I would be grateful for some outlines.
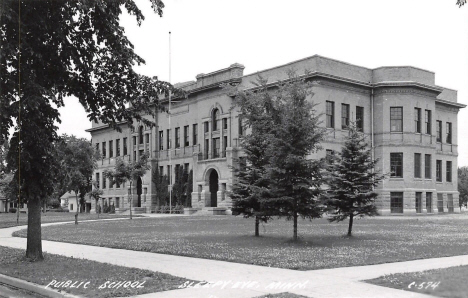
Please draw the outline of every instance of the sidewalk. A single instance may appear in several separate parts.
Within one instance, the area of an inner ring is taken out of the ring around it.
[[[48,241],[43,241],[43,251],[49,253],[71,257],[87,259],[117,265],[157,271],[197,281],[208,281],[213,283],[209,287],[191,288],[142,295],[138,297],[205,297],[255,297],[270,293],[289,292],[310,297],[404,297],[432,297],[425,295],[367,284],[359,281],[374,278],[387,274],[405,272],[413,272],[468,264],[468,255],[443,258],[430,259],[365,266],[305,271],[300,271],[212,260],[152,253]],[[24,249],[26,245],[26,238],[11,237],[12,232],[26,228],[23,226],[0,229],[0,243],[4,246]],[[290,283],[288,288],[281,288],[285,283]],[[55,225],[64,223],[50,223],[42,226]]]

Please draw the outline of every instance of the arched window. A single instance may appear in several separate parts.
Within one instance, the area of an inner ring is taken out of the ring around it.
[[[220,119],[219,118],[219,111],[218,109],[214,109],[212,115],[212,130],[214,131],[218,131],[220,126],[219,123]]]
[[[143,144],[143,130],[144,130],[143,126],[140,126],[139,129],[139,144]]]

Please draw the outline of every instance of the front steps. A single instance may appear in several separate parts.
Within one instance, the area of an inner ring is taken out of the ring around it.
[[[231,214],[231,210],[225,207],[205,207],[200,209],[198,208],[184,208],[184,214],[195,215],[207,216],[216,215],[226,215]]]

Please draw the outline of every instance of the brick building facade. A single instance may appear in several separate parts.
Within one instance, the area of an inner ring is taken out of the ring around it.
[[[379,159],[377,170],[391,175],[378,186],[379,197],[376,204],[381,214],[404,214],[450,212],[458,212],[457,169],[457,112],[466,105],[458,103],[456,91],[436,86],[435,73],[410,66],[369,69],[315,55],[308,58],[248,75],[243,74],[244,66],[238,64],[207,74],[196,75],[196,81],[175,84],[188,93],[187,98],[175,100],[171,107],[171,116],[164,112],[158,114],[156,120],[157,125],[152,128],[136,125],[134,131],[123,124],[121,133],[95,122],[90,130],[92,142],[104,155],[94,175],[104,193],[102,197],[109,205],[115,204],[117,212],[129,209],[128,197],[129,185],[111,186],[102,175],[104,170],[114,168],[116,157],[134,161],[145,151],[149,152],[152,168],[157,167],[165,174],[170,174],[173,182],[175,169],[181,167],[193,170],[192,211],[218,214],[228,213],[232,202],[225,194],[232,184],[232,165],[242,153],[238,137],[242,134],[238,111],[232,104],[237,90],[253,89],[258,73],[271,84],[286,79],[288,70],[292,69],[309,81],[314,95],[311,99],[322,116],[327,133],[322,150],[309,158],[319,158],[336,151],[340,151],[349,121],[356,121],[373,145],[375,158]],[[133,207],[136,212],[150,212],[158,207],[150,170],[142,179],[132,183]],[[95,210],[96,202],[91,202],[91,211]]]

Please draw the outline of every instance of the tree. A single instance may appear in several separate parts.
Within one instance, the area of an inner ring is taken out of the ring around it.
[[[193,170],[192,168],[189,172],[187,182],[187,187],[186,192],[187,194],[186,199],[186,203],[184,206],[188,207],[192,207],[192,197],[191,195],[193,191]]]
[[[152,181],[155,187],[156,197],[156,201],[158,206],[165,205],[169,204],[169,193],[168,186],[169,188],[169,183],[167,175],[162,175],[159,171],[159,167],[160,166],[156,165],[153,170],[152,175]]]
[[[327,169],[327,182],[329,189],[325,195],[328,207],[330,208],[330,216],[329,221],[343,221],[349,217],[348,236],[352,236],[353,219],[356,217],[373,216],[378,215],[377,209],[374,203],[378,194],[373,190],[385,176],[374,171],[375,164],[378,160],[372,160],[371,148],[366,141],[366,136],[361,132],[357,130],[355,124],[352,122],[348,129],[348,135],[341,152],[336,154],[329,160],[330,164]]]
[[[241,142],[246,155],[246,162],[240,162],[241,166],[236,174],[236,178],[231,195],[234,204],[233,211],[241,213],[246,217],[255,216],[256,235],[258,236],[258,227],[259,221],[266,221],[273,216],[285,217],[289,220],[293,219],[293,239],[297,241],[297,221],[299,216],[310,219],[320,217],[323,211],[323,206],[319,199],[322,181],[321,173],[322,161],[309,159],[308,155],[320,149],[319,144],[323,137],[324,131],[319,126],[319,117],[316,113],[313,104],[308,101],[312,94],[308,85],[291,70],[288,80],[269,89],[266,84],[267,80],[260,78],[257,84],[257,89],[249,93],[240,94],[239,99],[242,115],[251,131]]]
[[[321,149],[320,144],[324,135],[324,129],[319,126],[320,120],[313,103],[309,101],[313,95],[308,84],[297,76],[294,71],[290,71],[288,81],[279,85],[274,95],[274,104],[273,129],[267,150],[268,160],[267,173],[271,197],[269,201],[278,211],[280,216],[284,216],[288,220],[293,220],[293,240],[297,240],[297,229],[298,217],[310,219],[321,217],[324,207],[319,198],[322,191],[321,187],[323,180],[321,170],[323,166],[323,161],[307,157]]]
[[[129,196],[130,202],[130,219],[132,219],[133,195],[131,192],[132,190],[132,183],[145,175],[146,171],[152,167],[148,164],[149,154],[145,153],[141,155],[139,160],[132,162],[126,163],[122,158],[118,158],[115,165],[114,170],[110,171],[108,170],[104,171],[104,176],[109,179],[111,184],[121,185],[128,181],[130,185],[130,192]]]
[[[134,65],[144,63],[143,59],[134,52],[133,46],[125,35],[124,28],[118,25],[123,7],[130,15],[134,15],[139,26],[145,18],[133,0],[118,0],[96,1],[83,0],[71,1],[26,1],[4,0],[1,4],[0,41],[0,90],[0,139],[8,139],[9,129],[16,125],[10,144],[11,148],[8,155],[8,165],[14,172],[14,180],[18,181],[19,199],[28,203],[28,230],[26,256],[31,259],[43,260],[41,242],[40,213],[41,201],[53,193],[55,175],[59,167],[53,153],[53,144],[58,138],[55,123],[61,121],[57,108],[64,105],[63,97],[75,96],[84,107],[91,121],[99,121],[119,130],[118,123],[125,121],[132,123],[134,118],[152,126],[151,121],[142,117],[143,112],[153,116],[157,111],[159,95],[166,96],[171,88],[170,84],[137,74],[133,69]],[[162,17],[163,2],[159,0],[150,0],[154,11]],[[126,105],[131,105],[133,109],[127,109]]]
[[[274,208],[269,208],[270,196],[268,191],[269,181],[265,171],[269,161],[266,151],[270,145],[273,123],[273,104],[271,95],[267,88],[267,80],[259,76],[255,85],[259,88],[254,91],[248,91],[240,92],[236,97],[236,104],[240,109],[240,113],[242,118],[244,129],[250,129],[250,133],[245,135],[239,140],[245,154],[245,158],[237,160],[238,167],[233,169],[234,175],[234,182],[232,186],[232,190],[228,193],[233,202],[232,211],[236,214],[241,214],[246,218],[255,217],[255,236],[259,237],[259,225],[260,221],[267,222],[277,213]]]
[[[100,206],[98,203],[101,198],[101,196],[103,193],[103,191],[97,187],[98,183],[99,182],[95,181],[92,183],[93,187],[92,189],[88,194],[90,198],[90,199],[94,199],[96,202],[96,212],[98,215],[98,219],[101,213]]]
[[[460,7],[464,5],[464,3],[465,5],[467,1],[465,0],[457,0],[457,3],[456,4]]]
[[[189,194],[188,189],[188,184],[189,174],[183,167],[179,167],[175,174],[175,182],[173,186],[173,192],[172,190],[174,200],[173,201],[173,205],[179,205],[186,206],[187,198],[190,194],[191,197],[191,191]]]
[[[466,166],[458,168],[458,182],[459,200],[459,204],[460,208],[463,206],[467,207],[468,197],[468,167]]]
[[[84,203],[84,197],[91,189],[91,181],[93,172],[97,167],[97,161],[99,157],[99,153],[93,148],[91,142],[83,138],[77,138],[74,136],[69,136],[65,135],[63,138],[65,143],[63,147],[63,159],[62,168],[64,175],[65,192],[72,191],[75,193],[77,207],[75,217],[75,224],[78,224],[78,215]]]

